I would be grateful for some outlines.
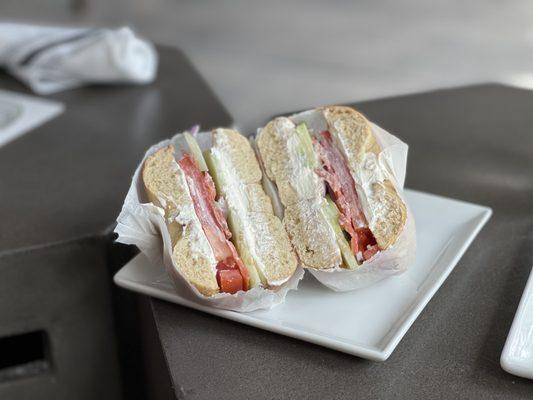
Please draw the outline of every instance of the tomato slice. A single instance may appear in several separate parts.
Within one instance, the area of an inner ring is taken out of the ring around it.
[[[231,235],[223,215],[215,203],[216,192],[211,188],[212,179],[206,178],[196,165],[194,160],[189,154],[185,154],[178,163],[186,175],[186,179],[193,202],[196,214],[201,222],[202,227],[213,250],[216,260],[221,261],[233,255],[226,242]]]
[[[351,242],[352,248],[355,254],[360,251],[363,255],[364,260],[371,258],[364,255],[368,248],[377,244],[376,240],[369,228],[365,227],[366,228],[359,228],[355,230],[355,235],[351,237]]]
[[[243,278],[238,269],[226,269],[224,270],[219,270],[217,273],[217,280],[221,291],[227,293],[232,293],[232,294],[244,289]]]
[[[210,175],[206,172],[201,172],[191,155],[185,154],[178,163],[184,172],[193,202],[196,215],[197,215],[218,263],[217,270],[236,270],[240,277],[240,290],[248,290],[249,272],[240,258],[233,244],[230,240],[231,236],[227,223],[221,211],[215,202],[216,196],[216,190]],[[231,285],[226,282],[223,287],[219,280],[219,286],[221,291],[225,292],[225,288],[233,288],[237,287],[235,278],[231,278]],[[219,275],[217,272],[217,281]]]
[[[376,245],[372,245],[374,246],[369,246],[363,253],[363,259],[366,260],[367,260],[374,256],[379,250],[378,246]]]
[[[220,261],[218,263],[216,267],[217,271],[224,270],[231,270],[238,269],[238,268],[235,262],[232,258],[228,258],[228,259]]]

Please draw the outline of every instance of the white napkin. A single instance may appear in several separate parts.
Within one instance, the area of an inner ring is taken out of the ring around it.
[[[157,52],[151,43],[138,37],[127,27],[116,29],[67,28],[57,27],[49,27],[11,23],[0,23],[0,66],[6,68],[8,72],[31,87],[34,92],[44,95],[93,83],[129,83],[142,84],[152,82],[155,78],[157,67]]]

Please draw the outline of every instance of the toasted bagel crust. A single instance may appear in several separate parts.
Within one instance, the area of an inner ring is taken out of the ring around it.
[[[296,133],[296,126],[289,118],[279,117],[269,122],[259,133],[256,140],[258,150],[262,160],[267,175],[276,185],[282,203],[285,208],[283,222],[291,240],[293,246],[301,262],[305,267],[322,269],[337,267],[341,264],[340,251],[336,242],[335,234],[332,230],[327,220],[322,214],[318,206],[324,195],[324,183],[313,170],[306,166],[302,159],[292,159],[297,156],[288,143]]]
[[[352,175],[358,176],[365,153],[373,153],[377,155],[381,152],[381,148],[375,137],[368,120],[360,113],[349,107],[339,106],[321,108],[330,130],[334,131],[347,157],[349,167]],[[383,250],[388,248],[396,242],[405,225],[407,216],[406,205],[399,195],[394,185],[390,180],[386,179],[382,182],[372,184],[370,190],[364,190],[358,186],[358,195],[364,196],[372,211],[372,215],[368,215],[368,209],[365,214],[379,247]]]
[[[325,217],[321,211],[320,201],[312,200],[304,200],[300,202],[289,206],[285,210],[284,223],[300,260],[304,266],[316,269],[325,269],[334,268],[340,266],[342,262],[340,250],[337,244],[335,235]]]
[[[305,166],[305,161],[296,157],[297,148],[296,150],[294,140],[296,133],[296,126],[289,118],[283,117],[278,117],[267,124],[258,134],[256,141],[259,152],[263,161],[266,173],[269,179],[276,183],[281,202],[286,206],[305,200],[309,200],[324,196],[324,185],[322,180],[309,167]]]
[[[145,160],[142,171],[142,177],[148,198],[151,202],[165,210],[165,220],[170,234],[172,246],[172,259],[176,268],[186,280],[196,287],[201,294],[211,296],[219,292],[214,266],[216,262],[204,232],[197,217],[191,218],[187,224],[183,225],[177,222],[176,218],[181,210],[187,208],[194,211],[194,208],[183,173],[179,168],[174,159],[174,147],[170,145],[159,150]],[[198,252],[199,245],[204,251]]]

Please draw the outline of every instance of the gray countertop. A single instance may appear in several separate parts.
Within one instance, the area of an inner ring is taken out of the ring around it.
[[[493,208],[494,215],[388,360],[382,363],[372,362],[156,300],[152,300],[153,312],[162,348],[174,386],[176,397],[182,399],[251,399],[299,398],[306,399],[374,398],[385,399],[408,398],[467,398],[471,399],[532,398],[533,382],[507,374],[499,366],[500,354],[533,261],[533,111],[533,92],[497,85],[482,85],[385,99],[356,104],[369,118],[410,144],[407,180],[407,187],[487,205]]]
[[[169,389],[171,384],[159,385],[152,390],[145,382],[146,375],[161,377],[166,368],[163,362],[152,368],[149,356],[144,357],[141,350],[147,339],[147,328],[137,323],[140,309],[150,310],[148,301],[112,286],[111,276],[133,255],[134,249],[110,244],[112,229],[130,183],[132,173],[148,146],[198,122],[206,128],[232,125],[232,118],[184,55],[176,49],[159,47],[160,63],[157,81],[145,86],[96,86],[67,91],[48,97],[66,103],[64,114],[0,148],[0,339],[30,330],[39,330],[46,338],[43,364],[51,367],[37,376],[27,377],[28,364],[12,367],[22,379],[0,382],[0,398],[33,398],[37,394],[43,398],[119,398],[121,382],[124,399],[143,399],[152,391]],[[0,71],[0,88],[31,94],[26,88]],[[119,375],[117,357],[122,368]],[[1,369],[6,377],[4,364]]]
[[[101,234],[112,226],[121,207],[134,169],[149,146],[198,122],[207,128],[232,124],[232,119],[210,89],[182,53],[175,49],[159,47],[160,62],[157,81],[147,86],[96,86],[62,92],[49,98],[66,103],[66,112],[35,130],[0,148],[0,210],[2,218],[0,233],[0,254],[15,250],[38,247]],[[0,72],[0,88],[28,93],[24,86]]]

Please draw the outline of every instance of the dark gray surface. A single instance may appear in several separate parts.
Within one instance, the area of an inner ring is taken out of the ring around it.
[[[34,131],[0,148],[0,210],[4,229],[0,229],[0,253],[19,248],[37,246],[99,234],[112,225],[120,209],[134,169],[149,146],[197,122],[207,128],[231,124],[230,116],[181,52],[176,49],[159,48],[160,64],[157,81],[148,86],[112,86],[92,87],[60,93],[49,98],[66,103],[66,112]],[[0,74],[0,87],[9,90],[26,91],[23,86]]]
[[[494,209],[494,215],[390,357],[385,363],[371,362],[306,343],[153,299],[154,316],[177,396],[181,399],[250,399],[299,398],[306,399],[375,398],[384,399],[411,398],[528,399],[533,396],[533,382],[507,374],[499,367],[500,354],[533,261],[533,111],[533,92],[496,85],[485,85],[399,97],[356,104],[369,118],[410,144],[407,187],[487,205]]]
[[[113,336],[114,325],[110,303],[110,284],[106,263],[105,244],[101,238],[76,243],[72,242],[58,246],[52,246],[29,252],[13,252],[0,258],[0,338],[17,334],[38,330],[46,332],[48,339],[44,358],[49,366],[46,370],[27,376],[28,365],[18,365],[20,376],[16,379],[6,379],[0,382],[0,399],[55,399],[59,400],[84,399],[120,399],[121,391],[116,344]],[[22,352],[23,348],[13,348],[9,351]]]
[[[65,92],[50,97],[67,104],[64,114],[0,149],[0,339],[33,330],[45,331],[50,339],[50,368],[35,368],[34,364],[0,371],[0,399],[36,398],[49,399],[144,399],[151,395],[169,392],[170,385],[163,368],[162,355],[142,352],[149,346],[155,347],[158,339],[149,324],[138,324],[144,315],[152,316],[147,300],[117,288],[111,294],[112,274],[133,255],[133,248],[111,244],[110,231],[124,199],[134,168],[150,145],[197,122],[208,127],[232,125],[232,119],[183,54],[175,49],[159,47],[160,65],[157,82],[146,86],[112,86],[90,87]],[[28,93],[22,85],[0,72],[0,88]],[[113,309],[117,311],[115,322],[111,319]],[[123,368],[119,371],[117,358]]]

